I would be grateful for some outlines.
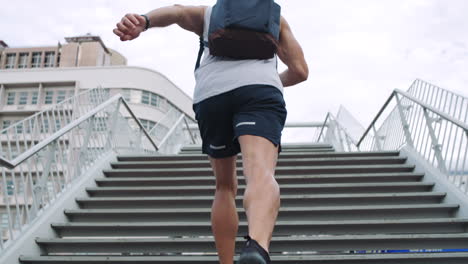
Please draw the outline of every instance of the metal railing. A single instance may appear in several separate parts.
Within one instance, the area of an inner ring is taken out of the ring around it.
[[[352,151],[358,151],[358,148],[356,146],[356,142],[345,127],[341,123],[337,118],[335,118],[333,114],[329,112],[326,117],[321,129],[319,136],[315,142],[322,142],[331,144],[336,151],[343,151],[347,152]]]
[[[2,131],[2,156],[0,160],[2,177],[0,187],[0,237],[0,252],[20,236],[28,225],[32,223],[40,214],[54,202],[59,195],[71,187],[72,183],[82,176],[101,157],[112,151],[119,154],[131,152],[156,154],[160,152],[168,153],[172,151],[179,151],[171,143],[175,139],[181,145],[180,135],[184,134],[188,129],[183,130],[183,125],[188,125],[185,115],[181,114],[169,131],[165,132],[162,140],[156,143],[137,118],[121,95],[116,95],[109,99],[109,89],[96,88],[84,92],[53,107],[15,124]],[[126,111],[131,115],[129,119],[121,113]],[[145,147],[142,147],[142,139],[144,137]],[[191,136],[192,143],[197,140]]]
[[[340,124],[346,131],[348,133],[349,137],[353,139],[353,141],[357,143],[360,138],[363,134],[365,130],[365,129],[362,125],[344,106],[340,106],[338,113],[336,116],[336,119]]]
[[[164,117],[159,120],[148,132],[150,136],[156,143],[158,150],[157,154],[174,154],[179,152],[183,145],[190,144],[201,144],[201,138],[199,134],[198,127],[195,122],[186,116],[186,115],[176,108],[173,108],[167,112]],[[141,140],[138,144],[139,147],[143,149],[151,149],[152,146],[146,137],[140,136]]]
[[[468,132],[467,118],[468,106],[467,99],[461,96],[417,80],[413,84],[408,93],[397,89],[392,93],[357,144],[358,150],[365,151],[397,150],[406,145],[414,149],[428,162],[446,176],[449,181],[459,188],[468,195],[467,183],[468,177]],[[390,104],[395,104],[393,109],[378,127],[377,123],[384,112],[390,109]]]
[[[293,139],[288,141],[288,143],[295,143],[314,142],[318,142],[324,123],[322,122],[289,122],[286,123],[282,132],[282,138]]]
[[[463,96],[418,79],[413,82],[411,86],[407,92],[414,97],[424,102],[438,110],[462,122],[467,119],[468,111],[465,110],[468,109],[468,98]]]
[[[109,90],[96,88],[81,93],[62,102],[44,110],[25,119],[15,123],[0,132],[0,157],[10,160],[14,160],[25,151],[31,148],[48,138],[61,129],[77,119],[77,118],[90,111],[109,98]],[[0,159],[0,165],[9,166]]]

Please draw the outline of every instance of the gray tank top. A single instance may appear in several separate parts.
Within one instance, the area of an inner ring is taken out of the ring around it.
[[[194,92],[194,103],[200,102],[210,97],[217,95],[248,85],[259,84],[270,85],[276,87],[283,93],[283,86],[276,67],[277,63],[276,54],[274,58],[266,60],[236,60],[223,57],[218,57],[212,56],[209,52],[209,48],[205,47],[203,57],[200,66],[195,72],[195,76],[196,84]],[[211,15],[211,7],[208,7],[205,12],[205,17],[203,37],[206,43],[208,41],[208,33]]]

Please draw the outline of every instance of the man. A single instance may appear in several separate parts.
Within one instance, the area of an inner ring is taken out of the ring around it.
[[[302,49],[294,37],[286,20],[281,16],[279,45],[277,55],[289,68],[278,75],[276,57],[269,60],[234,60],[211,56],[207,48],[200,67],[195,71],[196,83],[194,98],[194,107],[203,141],[203,153],[207,153],[216,179],[216,191],[212,209],[211,222],[220,264],[232,264],[235,251],[235,241],[238,229],[238,219],[235,200],[237,189],[236,162],[238,153],[242,151],[243,169],[247,184],[243,202],[247,217],[249,230],[248,240],[240,256],[239,263],[271,263],[268,253],[271,238],[280,205],[280,189],[274,177],[278,154],[281,150],[280,140],[286,117],[286,111],[282,92],[284,87],[291,86],[306,80],[308,76],[308,69]],[[126,14],[117,25],[113,32],[123,41],[133,40],[149,27],[164,27],[175,24],[207,40],[210,19],[211,7],[174,5],[153,10],[145,15]]]

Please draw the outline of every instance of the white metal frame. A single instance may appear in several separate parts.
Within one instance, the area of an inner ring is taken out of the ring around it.
[[[130,152],[157,154],[172,154],[177,153],[188,138],[185,134],[189,129],[183,130],[184,126],[188,127],[188,122],[185,114],[180,114],[162,140],[157,144],[149,132],[155,133],[157,128],[147,132],[120,93],[108,99],[109,89],[96,88],[84,92],[63,102],[12,125],[2,131],[2,142],[7,145],[0,158],[1,180],[0,196],[8,221],[8,227],[5,229],[0,226],[0,257],[5,248],[14,243],[24,232],[25,227],[33,224],[41,213],[55,203],[64,190],[70,187],[71,183],[82,177],[101,158],[112,152],[121,154]],[[130,119],[123,117],[122,110],[130,114]],[[190,142],[196,143],[195,137],[190,133]],[[61,124],[61,127],[50,127],[51,124]],[[28,130],[24,129],[27,125],[31,125]],[[13,157],[13,152],[20,155]],[[44,124],[48,125],[46,130]]]
[[[398,150],[405,146],[411,147],[427,162],[439,170],[446,179],[457,187],[468,196],[468,127],[467,123],[468,115],[468,99],[417,79],[408,92],[395,89],[356,145],[359,150],[366,151]],[[389,109],[390,103],[396,103],[395,107],[379,126],[377,124],[383,113]]]

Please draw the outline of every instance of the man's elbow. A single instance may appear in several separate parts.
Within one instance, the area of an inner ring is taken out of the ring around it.
[[[309,71],[307,66],[304,66],[296,68],[294,72],[295,72],[296,77],[299,82],[303,82],[307,80],[309,76]]]

